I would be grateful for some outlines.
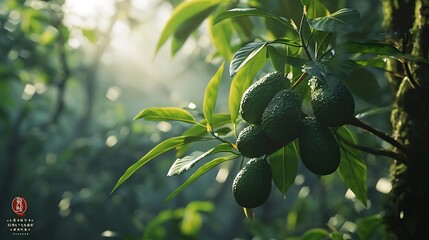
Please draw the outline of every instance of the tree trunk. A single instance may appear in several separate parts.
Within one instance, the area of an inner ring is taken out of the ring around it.
[[[397,65],[388,65],[397,71],[404,72],[405,78],[399,79],[390,77],[390,81],[396,93],[395,103],[391,115],[391,120],[394,137],[409,148],[409,162],[407,166],[395,162],[392,168],[393,186],[386,208],[385,220],[389,233],[389,239],[429,239],[429,209],[426,201],[429,195],[428,176],[429,158],[429,64],[421,62],[414,62]],[[418,0],[414,1],[400,0],[384,0],[385,14],[385,24],[389,29],[404,35],[400,46],[404,52],[419,56],[428,59],[429,51],[429,0]],[[409,11],[413,8],[413,13]]]

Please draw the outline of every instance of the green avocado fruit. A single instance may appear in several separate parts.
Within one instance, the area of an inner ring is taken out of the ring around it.
[[[277,142],[281,142],[285,145],[292,141],[298,137],[299,133],[300,126],[302,122],[301,101],[297,93],[290,89],[284,89],[277,93],[273,98],[264,111],[262,117],[262,125],[267,136]]]
[[[267,137],[261,125],[250,125],[242,130],[239,135],[236,142],[237,148],[242,155],[249,158],[258,157],[262,156],[274,150],[279,145]]]
[[[262,118],[262,114],[264,110],[271,100],[276,93],[283,89],[286,89],[290,87],[290,81],[284,75],[284,73],[278,72],[274,72],[266,75],[251,85],[244,93],[241,100],[239,112],[244,120],[249,123],[258,124],[260,123]]]
[[[309,84],[311,91],[311,103],[314,116],[316,116],[321,123],[327,126],[333,127],[337,127],[347,123],[352,119],[355,107],[355,103],[351,93],[344,83],[335,78],[335,76],[328,74],[324,81],[316,77],[309,80]]]
[[[263,204],[269,197],[271,190],[271,170],[270,166],[266,160],[262,158],[253,158],[239,171],[234,180],[232,186],[233,195],[237,203],[241,206],[245,208],[254,208],[259,206]]]
[[[303,119],[299,139],[299,150],[302,161],[308,170],[318,175],[327,175],[335,172],[339,165],[340,161],[340,151],[339,146],[328,127],[319,123],[317,118],[313,116],[308,116]]]

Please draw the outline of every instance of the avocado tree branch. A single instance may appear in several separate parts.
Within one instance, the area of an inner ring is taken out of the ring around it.
[[[408,155],[408,149],[401,143],[397,141],[383,132],[372,127],[373,126],[368,125],[355,117],[354,117],[347,123],[350,125],[361,128],[373,134],[392,145],[405,154]]]
[[[356,144],[353,143],[345,139],[339,135],[340,134],[335,133],[336,137],[342,142],[351,147],[355,149],[376,155],[381,155],[389,157],[395,159],[403,164],[408,165],[408,158],[404,155],[400,153],[394,151],[390,151],[382,148],[380,149],[373,148]]]

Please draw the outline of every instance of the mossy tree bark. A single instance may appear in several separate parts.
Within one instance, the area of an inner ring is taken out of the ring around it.
[[[406,77],[400,79],[390,76],[389,80],[396,94],[395,101],[391,116],[391,120],[394,138],[406,145],[409,150],[409,164],[405,166],[396,162],[392,167],[393,186],[386,208],[385,219],[390,239],[429,239],[429,206],[427,202],[429,195],[429,70],[429,64],[418,62],[412,62],[399,65],[394,63],[388,66]],[[414,1],[404,0],[384,0],[385,18],[384,26],[402,37],[400,47],[406,53],[410,53],[428,59],[429,51],[429,0],[418,0]]]

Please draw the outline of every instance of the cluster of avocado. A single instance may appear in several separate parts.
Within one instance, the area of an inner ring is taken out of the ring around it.
[[[302,121],[301,102],[298,94],[290,88],[290,81],[280,72],[274,72],[266,75],[254,83],[244,92],[240,106],[240,114],[245,121],[251,124],[240,132],[237,141],[237,148],[243,156],[251,158],[256,157],[260,157],[276,150],[297,138],[299,134],[299,127]]]
[[[237,147],[242,155],[251,159],[247,164],[237,175],[233,184],[234,197],[239,205],[247,208],[251,208],[261,205],[268,198],[271,187],[271,170],[267,161],[263,156],[270,154],[298,138],[299,142],[299,150],[302,162],[312,172],[318,175],[327,175],[336,171],[340,162],[340,151],[339,146],[331,132],[330,127],[338,127],[348,122],[353,116],[355,106],[353,96],[345,85],[334,76],[329,74],[323,77],[313,77],[309,82],[311,93],[311,103],[314,115],[304,115],[301,110],[301,100],[298,94],[290,88],[290,81],[281,72],[274,72],[266,75],[251,85],[244,93],[241,101],[240,112],[242,119],[251,124],[240,132],[236,142]],[[253,196],[253,200],[247,199],[247,196]]]

